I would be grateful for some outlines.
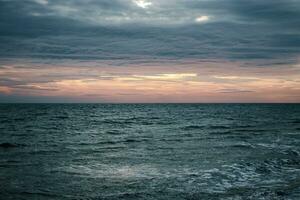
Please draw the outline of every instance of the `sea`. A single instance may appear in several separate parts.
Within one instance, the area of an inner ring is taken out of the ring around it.
[[[99,199],[116,200],[120,199],[171,200],[213,200],[217,199],[234,200],[272,200],[283,199],[300,200],[300,104],[0,104],[0,199],[6,200],[13,199],[72,199],[93,200]]]

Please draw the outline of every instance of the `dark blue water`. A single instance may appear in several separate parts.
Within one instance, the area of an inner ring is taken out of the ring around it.
[[[127,105],[99,104],[73,104],[69,105],[57,104],[1,104],[0,112],[0,199],[176,199],[256,199],[300,199],[300,104],[131,104]]]

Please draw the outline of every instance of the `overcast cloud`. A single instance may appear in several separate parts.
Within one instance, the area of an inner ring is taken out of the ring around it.
[[[204,59],[258,60],[279,60],[287,62],[295,62],[300,51],[300,1],[295,0],[199,0],[65,0],[0,0],[0,40],[1,46],[0,53],[1,57],[6,58],[16,57],[21,58],[45,58],[56,59],[69,58],[83,60],[121,59],[127,60],[146,59],[150,60],[157,59],[185,59],[189,58]]]

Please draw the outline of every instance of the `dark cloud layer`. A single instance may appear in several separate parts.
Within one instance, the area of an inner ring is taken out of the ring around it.
[[[123,0],[90,0],[86,1],[76,0],[63,1],[59,0],[0,0],[0,58],[76,59],[81,60],[109,60],[113,59],[128,60],[147,59],[151,60],[160,59],[184,59],[188,58],[203,59],[252,60],[274,60],[289,63],[296,59],[300,52],[300,1],[296,0],[217,0],[165,0],[141,1],[151,3],[148,7],[143,8],[138,6],[137,1]],[[202,23],[196,23],[195,19],[200,16],[208,16],[207,20]]]

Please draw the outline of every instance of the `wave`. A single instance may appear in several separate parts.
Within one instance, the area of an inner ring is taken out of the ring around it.
[[[209,126],[209,128],[214,129],[226,129],[231,128],[229,126],[221,125],[213,125]]]
[[[190,126],[185,126],[181,128],[184,130],[189,130],[202,129],[204,128],[204,126],[194,125],[188,125]]]
[[[25,146],[22,144],[17,144],[5,142],[6,143],[2,143],[0,144],[0,148],[17,148],[15,147]]]
[[[244,143],[238,143],[240,144],[236,144],[229,146],[235,148],[244,149],[255,148],[252,144]]]
[[[211,132],[208,134],[213,135],[225,135],[232,134],[233,131],[213,131],[215,132]]]
[[[68,119],[70,117],[68,116],[57,116],[54,118],[59,119]]]
[[[123,134],[123,132],[118,130],[109,130],[105,132],[106,134],[113,135],[119,135]]]
[[[25,191],[20,193],[22,194],[20,195],[29,196],[36,196],[34,197],[38,196],[42,197],[55,198],[59,198],[63,197],[63,196],[51,193],[45,192],[33,192]]]
[[[296,124],[300,124],[300,119],[296,119],[296,120],[291,121],[291,123]]]

